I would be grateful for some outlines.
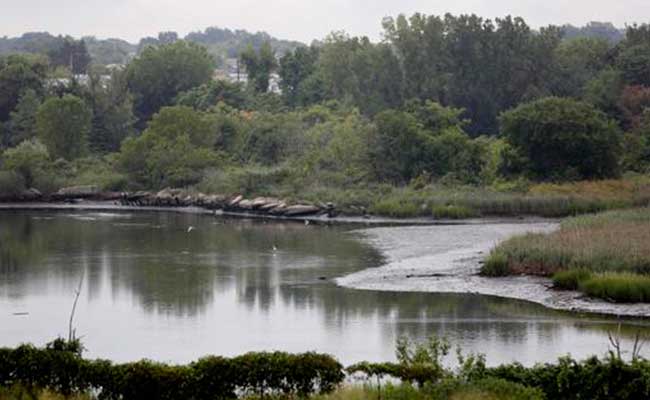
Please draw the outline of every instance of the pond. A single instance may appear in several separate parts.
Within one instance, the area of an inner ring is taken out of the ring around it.
[[[56,337],[68,335],[68,321],[78,284],[82,285],[73,326],[87,348],[86,356],[123,362],[145,358],[182,364],[210,354],[230,356],[250,351],[280,350],[293,352],[314,351],[330,353],[346,364],[363,360],[376,361],[394,360],[394,341],[402,335],[421,340],[433,334],[445,336],[465,350],[487,354],[489,364],[517,361],[529,365],[539,361],[552,361],[568,353],[579,358],[608,351],[608,332],[620,329],[624,346],[630,348],[635,332],[650,333],[644,320],[624,320],[554,311],[530,302],[470,294],[446,294],[369,290],[339,286],[336,278],[358,277],[387,263],[385,255],[368,236],[375,229],[384,236],[404,234],[404,228],[370,228],[351,225],[318,226],[292,222],[266,222],[191,214],[142,212],[80,212],[70,211],[3,211],[0,215],[0,346],[14,346],[24,342],[42,345]],[[437,263],[435,242],[442,246],[453,236],[454,252],[461,259],[463,246],[473,248],[477,241],[493,239],[493,235],[536,228],[535,224],[502,224],[494,221],[476,226],[438,226],[428,233],[425,228],[418,228],[417,246],[403,247],[402,256],[408,259],[408,252],[416,252],[431,264]]]

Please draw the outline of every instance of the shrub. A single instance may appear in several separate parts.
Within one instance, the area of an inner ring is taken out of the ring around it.
[[[511,270],[508,259],[507,255],[499,251],[493,251],[489,256],[481,269],[481,275],[491,277],[499,277],[506,276],[511,274]]]
[[[6,197],[10,198],[18,194],[24,190],[25,186],[22,177],[15,173],[10,171],[0,171],[0,198]]]
[[[564,290],[578,290],[583,282],[591,278],[591,274],[589,271],[582,269],[572,269],[564,271],[560,271],[553,275],[553,284],[554,288]]]

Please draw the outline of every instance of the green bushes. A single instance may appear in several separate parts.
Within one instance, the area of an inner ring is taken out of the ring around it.
[[[570,270],[557,272],[552,278],[554,288],[564,290],[578,290],[583,282],[591,278],[592,274],[588,271],[583,269],[572,269]]]
[[[411,218],[419,216],[422,214],[421,208],[416,204],[410,201],[404,199],[390,198],[386,198],[378,201],[371,205],[369,210],[371,214],[396,218]]]
[[[486,375],[527,386],[541,389],[545,395],[546,399],[561,400],[587,399],[594,400],[608,400],[615,399],[622,400],[647,399],[650,394],[650,362],[646,360],[637,360],[627,363],[611,355],[603,360],[595,357],[579,362],[569,358],[561,358],[557,364],[550,364],[538,365],[532,368],[527,368],[517,364],[501,366],[487,370]]]
[[[189,399],[233,399],[240,393],[263,396],[274,394],[307,396],[316,392],[327,393],[335,389],[342,381],[344,377],[341,365],[330,356],[313,353],[293,355],[279,352],[271,353],[251,353],[231,359],[210,357],[186,366],[174,366],[146,361],[117,365],[101,360],[92,361],[82,359],[77,353],[54,348],[40,349],[27,345],[12,349],[0,349],[0,386],[20,385],[48,389],[66,395],[75,393],[98,392],[98,399],[115,400],[159,399],[164,400]]]

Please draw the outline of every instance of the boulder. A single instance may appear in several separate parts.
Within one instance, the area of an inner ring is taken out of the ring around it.
[[[56,193],[56,197],[64,199],[77,199],[88,198],[93,197],[99,194],[99,187],[92,185],[86,186],[78,186],[63,188]]]
[[[279,207],[284,203],[282,203],[278,201],[274,201],[276,202],[271,202],[267,203],[260,207],[258,209],[261,211],[267,212],[275,208]]]
[[[268,213],[274,215],[283,215],[285,212],[287,208],[287,204],[283,202],[268,210]]]
[[[236,205],[236,207],[242,210],[252,210],[253,208],[253,203],[255,203],[251,200],[243,199]]]
[[[239,195],[233,198],[228,202],[228,206],[231,207],[235,207],[245,198],[241,195]]]
[[[31,188],[24,191],[20,194],[20,199],[23,201],[27,201],[31,202],[40,200],[43,197],[41,192],[35,188]]]
[[[313,215],[318,213],[322,210],[319,207],[311,205],[294,205],[286,208],[283,215],[290,216],[302,216]]]

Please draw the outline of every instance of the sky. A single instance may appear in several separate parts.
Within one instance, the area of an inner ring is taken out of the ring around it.
[[[102,38],[114,37],[136,42],[143,36],[156,36],[158,32],[170,30],[178,32],[181,36],[210,26],[253,31],[265,31],[281,39],[297,40],[308,43],[315,39],[322,39],[330,32],[343,30],[352,35],[365,35],[375,40],[381,39],[381,22],[384,17],[417,12],[440,15],[446,13],[472,13],[491,18],[508,15],[521,16],[533,27],[567,23],[582,25],[590,21],[609,21],[621,27],[630,23],[650,22],[650,0],[381,0],[124,0],[0,0],[0,36],[18,36],[25,32],[48,31],[53,34],[69,34],[76,37],[92,35]]]

